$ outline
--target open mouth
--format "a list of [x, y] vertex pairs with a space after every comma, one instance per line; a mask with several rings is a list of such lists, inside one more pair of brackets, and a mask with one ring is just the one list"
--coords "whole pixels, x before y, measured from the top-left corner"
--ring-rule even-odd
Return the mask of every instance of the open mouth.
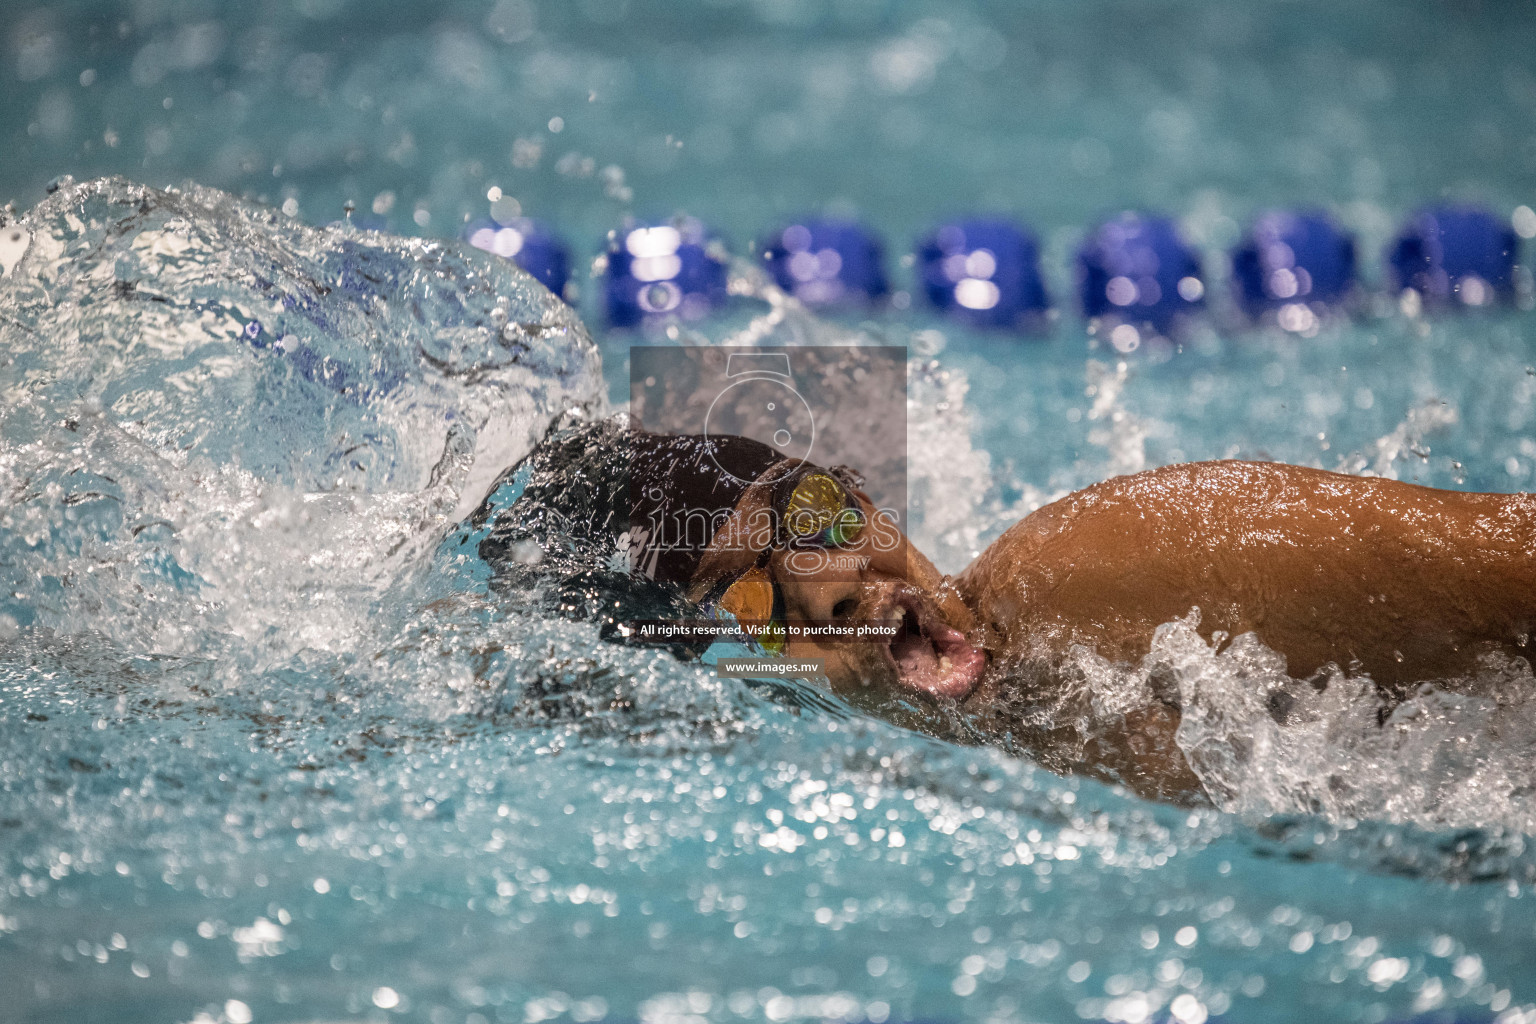
[[934, 605], [916, 593], [905, 591], [897, 595], [889, 617], [899, 617], [901, 627], [888, 649], [902, 684], [913, 691], [933, 697], [961, 700], [970, 694], [980, 681], [986, 665], [985, 653], [967, 641], [964, 634], [944, 622]]

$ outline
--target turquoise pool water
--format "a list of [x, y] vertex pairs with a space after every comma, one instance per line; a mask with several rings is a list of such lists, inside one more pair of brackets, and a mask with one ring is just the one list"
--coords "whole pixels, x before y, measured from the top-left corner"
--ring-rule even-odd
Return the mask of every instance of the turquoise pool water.
[[[1536, 470], [1536, 314], [1513, 308], [1410, 317], [1389, 296], [1307, 338], [1226, 322], [1221, 256], [1256, 210], [1322, 204], [1359, 235], [1372, 286], [1382, 246], [1413, 207], [1440, 197], [1481, 200], [1504, 216], [1536, 200], [1536, 13], [1518, 4], [830, 3], [269, 3], [242, 10], [171, 0], [127, 5], [60, 3], [4, 15], [0, 188], [25, 239], [0, 263], [0, 1021], [609, 1020], [1338, 1021], [1536, 1019], [1536, 735], [1530, 671], [1490, 666], [1481, 696], [1423, 695], [1385, 725], [1343, 685], [1283, 731], [1253, 701], [1280, 670], [1261, 648], [1214, 652], [1178, 625], [1158, 640], [1183, 696], [1213, 807], [1167, 808], [994, 751], [941, 744], [842, 709], [810, 712], [659, 653], [598, 643], [595, 627], [548, 616], [535, 592], [488, 599], [482, 565], [456, 557], [454, 526], [558, 411], [622, 401], [628, 336], [604, 331], [592, 279], [579, 275], [578, 321], [505, 264], [447, 243], [496, 190], [559, 227], [585, 259], [625, 214], [703, 216], [743, 255], [763, 230], [807, 210], [856, 213], [886, 235], [895, 287], [911, 287], [901, 256], [934, 219], [975, 208], [1021, 215], [1039, 230], [1060, 322], [1041, 340], [972, 334], [915, 308], [818, 318], [778, 305], [746, 260], [736, 266], [734, 306], [697, 327], [702, 339], [908, 344], [914, 538], [949, 570], [1029, 508], [1107, 475], [1190, 458], [1265, 457], [1458, 487], [1519, 490]], [[1093, 218], [1128, 205], [1170, 212], [1207, 257], [1218, 313], [1179, 345], [1121, 355], [1090, 336], [1071, 305], [1070, 253]], [[1085, 692], [1103, 699], [1137, 674], [1083, 658]], [[323, 231], [348, 204], [390, 233]], [[129, 179], [44, 192], [60, 174]]]

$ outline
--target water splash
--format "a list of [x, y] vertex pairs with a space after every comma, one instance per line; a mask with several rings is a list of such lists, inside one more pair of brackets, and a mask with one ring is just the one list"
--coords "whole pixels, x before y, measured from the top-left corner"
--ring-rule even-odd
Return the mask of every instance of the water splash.
[[1108, 456], [1103, 475], [1107, 477], [1137, 473], [1147, 468], [1145, 445], [1150, 426], [1125, 405], [1122, 397], [1130, 372], [1128, 363], [1122, 359], [1113, 366], [1091, 358], [1086, 365], [1086, 395], [1093, 399], [1086, 418], [1096, 425], [1088, 434], [1089, 443], [1105, 448]]
[[1376, 440], [1374, 444], [1374, 458], [1368, 453], [1354, 452], [1339, 461], [1336, 471], [1358, 475], [1398, 479], [1396, 464], [1411, 457], [1427, 463], [1431, 450], [1423, 441], [1427, 434], [1456, 424], [1458, 420], [1457, 410], [1446, 402], [1430, 398], [1410, 410], [1394, 430]]
[[1033, 706], [1040, 730], [1066, 730], [1076, 737], [1079, 752], [1097, 736], [1115, 732], [1127, 711], [1162, 698], [1179, 705], [1181, 718], [1175, 739], [1211, 803], [1254, 822], [1275, 815], [1303, 816], [1318, 827], [1352, 827], [1363, 820], [1434, 830], [1473, 828], [1518, 834], [1536, 831], [1536, 730], [1531, 724], [1536, 706], [1536, 678], [1523, 660], [1487, 659], [1473, 677], [1430, 683], [1396, 706], [1384, 703], [1371, 679], [1331, 668], [1303, 681], [1288, 675], [1285, 659], [1253, 635], [1201, 637], [1197, 610], [1157, 629], [1148, 655], [1133, 667], [1111, 662], [1086, 647], [1074, 647], [1055, 672], [1059, 684]]
[[1203, 641], [1191, 619], [1164, 625], [1155, 639], [1148, 667], [1176, 678], [1184, 714], [1177, 739], [1209, 795], [1223, 809], [1247, 815], [1308, 813], [1336, 823], [1370, 819], [1442, 829], [1494, 826], [1516, 832], [1536, 832], [1536, 730], [1531, 724], [1536, 706], [1536, 680], [1526, 662], [1488, 658], [1473, 678], [1426, 684], [1397, 707], [1384, 706], [1371, 679], [1334, 669], [1307, 681], [1287, 676], [1284, 659], [1249, 635], [1237, 637], [1224, 650]]
[[268, 644], [274, 656], [339, 642], [366, 619], [369, 603], [414, 566], [563, 409], [599, 401], [596, 349], [571, 311], [510, 264], [455, 247], [342, 228], [315, 230], [213, 190], [193, 186], [163, 191], [106, 178], [62, 187], [4, 231], [27, 239], [0, 282], [0, 387], [7, 401], [0, 411], [0, 541], [1, 611], [17, 624], [68, 633], [100, 629], [155, 653], [195, 652], [210, 634], [227, 633]]

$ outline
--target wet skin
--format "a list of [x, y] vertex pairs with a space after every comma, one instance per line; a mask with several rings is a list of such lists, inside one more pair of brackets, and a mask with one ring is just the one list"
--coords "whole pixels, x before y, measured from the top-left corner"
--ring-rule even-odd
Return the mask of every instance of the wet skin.
[[[1073, 645], [1085, 645], [1115, 663], [1136, 664], [1148, 654], [1156, 627], [1199, 609], [1199, 632], [1209, 641], [1250, 632], [1287, 659], [1289, 675], [1303, 679], [1334, 665], [1371, 676], [1387, 700], [1400, 699], [1420, 681], [1439, 680], [1453, 686], [1490, 653], [1527, 658], [1536, 617], [1536, 498], [1526, 495], [1472, 494], [1278, 464], [1225, 461], [1172, 466], [1106, 481], [1048, 505], [1013, 526], [956, 578], [945, 578], [905, 538], [881, 551], [867, 535], [848, 551], [869, 556], [862, 569], [798, 573], [784, 551], [773, 552], [769, 563], [791, 619], [905, 619], [930, 647], [790, 641], [791, 656], [825, 658], [834, 689], [857, 704], [889, 711], [891, 697], [961, 712], [973, 738], [1016, 743], [1049, 767], [1114, 779], [1147, 796], [1176, 799], [1198, 793], [1199, 785], [1172, 738], [1180, 716], [1172, 702], [1156, 701], [1127, 713], [1118, 731], [1087, 738], [1032, 727], [1026, 709], [1057, 682], [1051, 672]], [[701, 564], [700, 576], [735, 571], [745, 552]]]

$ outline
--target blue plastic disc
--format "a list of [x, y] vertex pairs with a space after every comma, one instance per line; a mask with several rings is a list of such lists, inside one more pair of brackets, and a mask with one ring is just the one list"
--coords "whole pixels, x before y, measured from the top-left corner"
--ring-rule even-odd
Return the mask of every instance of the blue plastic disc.
[[1131, 323], [1148, 322], [1161, 333], [1173, 328], [1181, 316], [1197, 312], [1204, 307], [1205, 286], [1198, 255], [1180, 239], [1172, 220], [1127, 212], [1098, 226], [1089, 236], [1077, 255], [1078, 282], [1084, 314], [1090, 317], [1109, 317]]
[[1010, 221], [995, 219], [971, 219], [943, 224], [918, 244], [918, 278], [931, 305], [965, 322], [985, 328], [1035, 327], [1050, 307], [1039, 269], [1039, 246], [1034, 234]]
[[690, 217], [648, 224], [629, 222], [615, 234], [609, 247], [605, 289], [608, 322], [615, 327], [633, 327], [650, 318], [667, 317], [695, 320], [724, 305], [727, 298], [727, 265], [725, 256], [712, 245], [712, 238], [700, 222]]
[[541, 222], [527, 218], [517, 218], [504, 223], [492, 220], [474, 221], [465, 228], [464, 237], [475, 247], [513, 261], [557, 296], [562, 297], [569, 278], [570, 256], [568, 247], [554, 232]]
[[779, 287], [808, 305], [821, 306], [872, 303], [884, 297], [889, 290], [883, 262], [885, 249], [878, 237], [857, 222], [834, 219], [804, 219], [785, 227], [769, 239], [763, 247], [763, 260]]
[[1353, 238], [1338, 228], [1324, 212], [1276, 212], [1261, 214], [1232, 255], [1234, 283], [1242, 306], [1252, 316], [1298, 303], [1313, 306], [1336, 306], [1343, 302], [1356, 283], [1356, 246]]
[[1500, 298], [1508, 298], [1513, 292], [1519, 239], [1510, 225], [1485, 209], [1459, 206], [1442, 206], [1421, 211], [1409, 221], [1395, 242], [1388, 248], [1387, 257], [1399, 289], [1413, 289], [1433, 303], [1455, 302], [1470, 306], [1486, 305]]

